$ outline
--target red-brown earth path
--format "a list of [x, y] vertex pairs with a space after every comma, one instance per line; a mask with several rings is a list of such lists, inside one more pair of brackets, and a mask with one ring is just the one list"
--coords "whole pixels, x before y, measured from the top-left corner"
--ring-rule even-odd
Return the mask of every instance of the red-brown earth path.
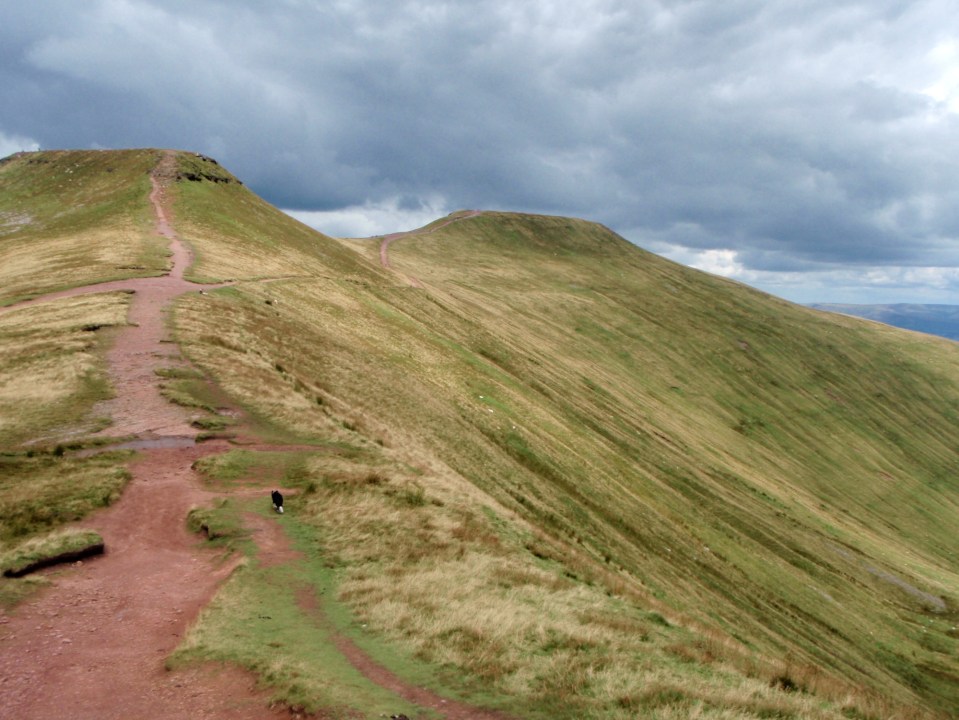
[[[415, 235], [427, 235], [432, 233], [455, 222], [474, 217], [482, 214], [482, 210], [469, 210], [451, 217], [439, 224], [426, 230], [416, 230], [393, 233], [383, 236], [379, 248], [379, 254], [382, 267], [389, 269], [393, 269], [390, 263], [388, 251], [391, 244], [396, 241], [403, 238]], [[412, 276], [408, 276], [411, 285], [415, 287], [423, 287], [419, 280]]]
[[[185, 519], [191, 507], [208, 505], [223, 494], [204, 490], [190, 466], [200, 457], [234, 447], [222, 439], [197, 445], [188, 411], [161, 398], [156, 368], [187, 363], [165, 333], [164, 316], [172, 300], [182, 293], [217, 287], [192, 284], [182, 278], [192, 256], [171, 227], [165, 188], [174, 175], [175, 156], [167, 152], [153, 173], [150, 198], [157, 216], [157, 233], [170, 241], [173, 265], [169, 275], [104, 283], [59, 292], [0, 309], [0, 313], [59, 298], [97, 292], [134, 290], [126, 327], [121, 329], [106, 359], [117, 396], [103, 408], [115, 421], [103, 434], [114, 437], [135, 436], [140, 453], [130, 467], [132, 479], [118, 502], [76, 525], [97, 530], [105, 540], [105, 556], [44, 572], [52, 585], [7, 614], [0, 611], [0, 720], [40, 720], [66, 718], [73, 720], [227, 718], [257, 720], [291, 716], [288, 708], [270, 708], [266, 691], [257, 691], [253, 676], [233, 666], [207, 666], [169, 672], [163, 662], [239, 561], [207, 548], [186, 530]], [[337, 647], [366, 676], [404, 698], [452, 720], [499, 720], [505, 716], [456, 703], [405, 683], [371, 659], [343, 635], [335, 634]], [[250, 513], [246, 520], [259, 549], [258, 561], [265, 563], [295, 562], [297, 558], [279, 524]], [[317, 607], [310, 608], [316, 622], [326, 622]], [[253, 443], [255, 450], [288, 449]]]
[[118, 503], [92, 515], [78, 525], [95, 529], [103, 536], [107, 553], [101, 558], [45, 573], [53, 585], [0, 619], [0, 718], [22, 720], [57, 718], [108, 720], [112, 718], [167, 718], [171, 720], [226, 717], [256, 720], [288, 715], [283, 709], [269, 709], [265, 695], [254, 690], [255, 678], [236, 668], [202, 668], [173, 673], [165, 671], [163, 662], [236, 564], [203, 547], [185, 528], [185, 518], [192, 506], [209, 504], [215, 496], [201, 489], [190, 465], [201, 456], [229, 449], [225, 441], [196, 445], [188, 411], [161, 398], [156, 368], [185, 363], [165, 333], [164, 310], [177, 295], [207, 287], [183, 281], [183, 273], [190, 260], [189, 252], [170, 227], [164, 185], [169, 180], [174, 157], [166, 153], [154, 173], [150, 198], [157, 216], [157, 232], [171, 242], [172, 268], [168, 276], [111, 282], [60, 292], [5, 308], [6, 313], [31, 304], [93, 292], [133, 290], [127, 325], [119, 331], [106, 360], [117, 396], [102, 408], [114, 419], [105, 436], [134, 436], [158, 448], [143, 451], [130, 466], [132, 479]]

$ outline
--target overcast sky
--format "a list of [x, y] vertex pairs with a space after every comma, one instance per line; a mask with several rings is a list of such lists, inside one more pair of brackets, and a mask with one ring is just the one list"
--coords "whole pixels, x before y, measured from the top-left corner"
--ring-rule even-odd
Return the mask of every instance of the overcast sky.
[[952, 0], [698, 0], [694, 1], [542, 0], [273, 0], [269, 2], [176, 0], [0, 0], [0, 156], [22, 149], [160, 146], [194, 150], [214, 156], [265, 198], [332, 235], [363, 236], [416, 227], [458, 208], [485, 208], [569, 215], [600, 221], [641, 246], [694, 267], [725, 275], [795, 301], [959, 303], [959, 4]]

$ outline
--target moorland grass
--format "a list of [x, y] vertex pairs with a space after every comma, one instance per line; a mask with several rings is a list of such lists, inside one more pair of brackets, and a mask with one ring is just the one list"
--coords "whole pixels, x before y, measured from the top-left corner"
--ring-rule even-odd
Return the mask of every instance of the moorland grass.
[[[74, 457], [64, 451], [64, 445], [58, 445], [46, 451], [34, 450], [0, 453], [0, 555], [14, 560], [25, 548], [51, 555], [60, 554], [63, 544], [87, 537], [86, 533], [61, 529], [64, 524], [80, 520], [93, 511], [116, 501], [131, 476], [125, 466], [132, 455], [129, 451], [104, 452], [90, 457]], [[47, 581], [29, 576], [19, 578], [0, 577], [0, 606], [11, 608], [45, 586]]]
[[177, 233], [189, 244], [196, 258], [187, 275], [195, 281], [208, 281], [295, 276], [328, 276], [349, 277], [358, 282], [369, 282], [382, 277], [382, 273], [331, 238], [326, 237], [279, 211], [251, 192], [224, 169], [187, 154], [179, 154], [178, 159], [179, 172], [199, 179], [193, 181], [182, 179], [173, 187]]
[[103, 539], [96, 531], [71, 529], [56, 532], [40, 537], [32, 538], [0, 554], [0, 572], [7, 577], [18, 577], [34, 567], [41, 567], [63, 558], [73, 558], [95, 552], [102, 552]]
[[[406, 680], [457, 697], [531, 718], [615, 718], [677, 716], [689, 711], [703, 716], [841, 718], [843, 710], [803, 692], [784, 692], [767, 674], [803, 681], [795, 668], [757, 668], [751, 678], [726, 662], [721, 640], [704, 638], [600, 587], [575, 580], [561, 561], [536, 558], [525, 546], [531, 540], [488, 509], [479, 513], [465, 502], [441, 501], [427, 488], [425, 503], [408, 503], [404, 491], [418, 480], [404, 469], [313, 456], [302, 479], [310, 491], [292, 498], [280, 522], [304, 557], [284, 569], [242, 570], [206, 612], [172, 662], [227, 659], [257, 670], [281, 701], [310, 708], [343, 702], [328, 695], [323, 683], [344, 660], [324, 656], [322, 663], [302, 663], [303, 653], [315, 653], [309, 616], [287, 617], [274, 603], [277, 593], [291, 593], [284, 604], [301, 603], [291, 592], [304, 584], [320, 597], [330, 626], [350, 635], [370, 655]], [[210, 476], [233, 481], [240, 475], [236, 450], [203, 467]], [[277, 618], [281, 628], [294, 623], [305, 636], [294, 641], [273, 635]], [[222, 505], [203, 514], [208, 528], [219, 526], [209, 517], [225, 510]], [[259, 453], [243, 452], [243, 466], [253, 467]], [[236, 515], [235, 506], [220, 523], [231, 527]], [[338, 679], [350, 692], [355, 680]]]
[[[68, 450], [98, 444], [88, 436], [110, 424], [96, 413], [95, 404], [111, 396], [103, 355], [109, 341], [110, 328], [125, 324], [129, 298], [125, 293], [101, 293], [62, 299], [23, 308], [9, 308], [0, 315], [0, 550], [26, 543], [42, 546], [61, 545], [65, 536], [57, 528], [115, 500], [130, 477], [124, 466], [131, 453], [106, 453], [83, 459]], [[165, 243], [153, 234], [154, 214], [147, 197], [150, 189], [149, 175], [159, 155], [153, 151], [81, 152], [22, 153], [0, 163], [0, 306], [60, 289], [115, 279], [161, 274], [169, 264]], [[43, 583], [26, 578], [1, 581], [0, 594], [6, 607], [18, 602]]]
[[8, 448], [45, 437], [56, 439], [66, 436], [87, 433], [100, 429], [101, 421], [91, 413], [95, 403], [111, 396], [103, 356], [111, 327], [125, 325], [129, 296], [120, 292], [80, 296], [7, 311], [0, 315], [0, 448]]
[[[281, 570], [248, 565], [231, 580], [182, 652], [238, 659], [298, 703], [349, 705], [355, 677], [327, 670], [321, 629], [301, 640], [289, 628], [310, 623], [294, 587], [318, 587], [325, 567], [341, 627], [352, 628], [344, 608], [368, 626], [356, 637], [403, 671], [452, 688], [531, 717], [916, 717], [953, 714], [959, 704], [956, 632], [959, 585], [954, 427], [959, 409], [959, 348], [952, 343], [808, 310], [647, 254], [599, 226], [571, 219], [487, 213], [391, 245], [392, 274], [377, 267], [377, 243], [334, 242], [283, 217], [205, 161], [180, 157], [181, 171], [199, 175], [174, 187], [176, 226], [198, 253], [194, 277], [251, 279], [227, 290], [181, 297], [171, 320], [186, 356], [274, 437], [312, 442], [328, 451], [281, 461], [236, 455], [209, 469], [244, 483], [269, 473], [301, 489], [284, 518], [309, 560]], [[264, 601], [283, 627], [271, 628], [250, 613]], [[263, 643], [269, 630], [283, 634], [276, 647]], [[22, 477], [47, 478], [39, 464]], [[423, 288], [406, 287], [404, 275], [418, 278]]]
[[[215, 506], [207, 508], [197, 507], [190, 509], [187, 518], [187, 526], [191, 532], [204, 534], [209, 541], [228, 546], [233, 549], [241, 548], [240, 542], [249, 537], [249, 533], [244, 528], [236, 504], [227, 499], [222, 499]], [[243, 545], [248, 551], [250, 545]]]
[[[319, 555], [309, 553], [296, 565], [263, 566], [257, 562], [255, 544], [246, 543], [241, 546], [250, 556], [221, 589], [167, 663], [172, 668], [199, 661], [230, 661], [255, 672], [277, 700], [309, 712], [321, 710], [354, 718], [358, 710], [362, 717], [377, 717], [400, 713], [414, 714], [416, 708], [391, 692], [366, 679], [336, 649], [331, 635], [336, 629], [312, 608], [332, 589], [332, 574]], [[204, 528], [236, 528], [237, 513], [262, 512], [262, 503], [248, 500], [238, 505], [228, 504], [191, 514]], [[206, 531], [210, 538], [224, 538], [216, 532]], [[277, 522], [296, 523], [283, 516]], [[235, 537], [230, 529], [226, 537]]]
[[111, 451], [87, 457], [73, 457], [56, 453], [38, 454], [23, 452], [16, 454], [0, 454], [0, 547], [7, 547], [33, 536], [48, 532], [65, 523], [80, 519], [93, 510], [109, 505], [117, 499], [131, 476], [123, 464], [133, 455], [128, 451]]
[[[492, 215], [465, 220], [428, 236], [408, 238], [394, 245], [394, 265], [427, 283], [426, 292], [380, 284], [366, 287], [324, 278], [244, 286], [228, 297], [185, 297], [177, 309], [177, 330], [189, 354], [233, 396], [300, 434], [341, 439], [380, 448], [397, 462], [422, 470], [421, 486], [441, 468], [445, 495], [466, 494], [482, 504], [494, 501], [546, 534], [579, 579], [615, 576], [615, 587], [662, 606], [689, 626], [720, 634], [739, 649], [723, 662], [772, 666], [781, 657], [821, 670], [816, 686], [837, 695], [883, 693], [893, 702], [947, 709], [957, 701], [949, 684], [957, 669], [922, 643], [919, 625], [932, 618], [936, 637], [948, 646], [952, 609], [937, 622], [915, 596], [866, 567], [872, 565], [955, 608], [957, 585], [950, 474], [956, 442], [942, 430], [955, 415], [959, 394], [953, 345], [805, 310], [723, 280], [697, 274], [644, 253], [594, 225], [558, 219]], [[429, 613], [403, 593], [409, 636], [418, 636]], [[881, 626], [887, 649], [877, 649], [874, 634]], [[456, 599], [468, 613], [476, 594]], [[214, 343], [214, 327], [228, 328]]]
[[150, 191], [149, 175], [160, 155], [155, 150], [126, 151], [49, 151], [19, 154], [0, 164], [0, 305], [60, 289], [123, 278], [160, 275], [169, 265], [166, 241], [153, 234], [154, 214], [147, 198]]
[[304, 477], [308, 459], [315, 453], [310, 450], [271, 451], [267, 452], [239, 449], [235, 449], [224, 453], [207, 455], [195, 462], [193, 467], [208, 484], [228, 487], [237, 483], [246, 484], [253, 482], [261, 484], [306, 489]]

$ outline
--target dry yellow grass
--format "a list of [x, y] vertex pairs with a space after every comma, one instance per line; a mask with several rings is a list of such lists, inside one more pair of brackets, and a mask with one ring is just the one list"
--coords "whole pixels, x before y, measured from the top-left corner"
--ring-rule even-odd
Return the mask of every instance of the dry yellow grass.
[[87, 458], [59, 457], [49, 454], [29, 457], [24, 454], [12, 457], [0, 455], [0, 549], [7, 549], [30, 537], [55, 529], [64, 523], [80, 519], [93, 510], [108, 505], [117, 499], [130, 476], [123, 464], [132, 454], [127, 453], [106, 453]]
[[53, 151], [16, 156], [0, 165], [0, 214], [9, 220], [0, 224], [0, 304], [58, 289], [121, 278], [158, 275], [168, 266], [166, 244], [154, 234], [154, 216], [147, 198], [150, 188], [149, 174], [160, 155], [150, 151], [71, 152]]
[[195, 262], [189, 273], [192, 277], [206, 279], [241, 279], [283, 277], [353, 277], [360, 282], [384, 275], [373, 266], [362, 262], [337, 242], [281, 213], [242, 186], [232, 174], [207, 160], [188, 154], [179, 154], [178, 171], [205, 180], [178, 182], [172, 191], [176, 199], [175, 220], [178, 232], [195, 252]]
[[[491, 510], [492, 499], [456, 497], [448, 481], [403, 470], [403, 465], [368, 467], [354, 461], [315, 458], [309, 465], [318, 488], [301, 511], [315, 522], [326, 549], [345, 568], [339, 596], [353, 608], [358, 619], [412, 655], [438, 665], [465, 669], [471, 676], [482, 678], [499, 692], [542, 710], [560, 706], [567, 715], [585, 718], [680, 717], [749, 717], [841, 718], [843, 698], [856, 691], [840, 682], [829, 688], [823, 676], [819, 696], [785, 692], [769, 680], [777, 675], [813, 686], [801, 673], [737, 649], [736, 660], [752, 662], [749, 673], [743, 670], [744, 662], [730, 664], [726, 638], [711, 639], [695, 630], [677, 625], [629, 600], [611, 595], [606, 587], [570, 577], [567, 564], [538, 559], [527, 550], [531, 535], [524, 534], [522, 522], [506, 521]], [[410, 501], [410, 488], [424, 491], [418, 500]]]
[[[799, 580], [788, 549], [796, 546], [884, 596], [882, 584], [854, 560], [842, 560], [816, 526], [898, 554], [910, 546], [856, 518], [825, 512], [817, 489], [783, 483], [783, 477], [806, 477], [804, 462], [744, 441], [736, 413], [717, 409], [704, 390], [693, 399], [670, 396], [669, 387], [634, 401], [649, 375], [624, 380], [623, 372], [590, 353], [590, 344], [568, 345], [554, 301], [531, 292], [507, 296], [533, 305], [509, 336], [498, 301], [484, 299], [495, 319], [478, 323], [478, 308], [448, 312], [454, 300], [389, 286], [364, 288], [324, 278], [255, 284], [181, 301], [175, 321], [188, 353], [244, 403], [299, 434], [348, 443], [372, 453], [395, 475], [387, 500], [362, 492], [377, 467], [325, 459], [311, 470], [344, 493], [310, 503], [319, 517], [318, 529], [347, 567], [342, 596], [372, 626], [411, 652], [486, 679], [503, 693], [537, 704], [562, 691], [598, 717], [628, 717], [638, 712], [627, 697], [597, 696], [597, 687], [615, 686], [606, 675], [647, 678], [633, 666], [638, 654], [674, 671], [665, 701], [637, 693], [650, 713], [701, 712], [706, 716], [748, 717], [772, 713], [785, 703], [795, 717], [834, 717], [845, 702], [867, 708], [873, 695], [834, 667], [802, 680], [818, 699], [771, 688], [780, 654], [796, 639], [771, 629], [743, 604], [717, 604], [716, 587], [785, 588], [794, 606], [842, 617], [844, 632], [863, 639], [874, 622], [856, 585], [817, 573]], [[610, 589], [642, 612], [659, 611], [674, 621], [673, 638], [652, 650], [641, 642], [598, 669], [590, 665], [592, 655], [609, 655], [609, 645], [579, 640], [602, 636], [581, 611], [602, 605]], [[465, 543], [452, 531], [486, 505], [521, 542], [504, 558], [503, 549]], [[583, 420], [603, 428], [592, 414], [596, 405], [643, 438], [644, 458], [625, 463], [614, 446], [585, 437]], [[675, 478], [694, 481], [728, 505], [715, 507], [737, 528], [722, 530], [704, 509], [682, 505]], [[594, 582], [585, 600], [568, 589], [537, 589], [538, 566], [527, 545], [572, 574], [575, 588]], [[536, 630], [521, 624], [533, 617], [575, 648], [555, 666], [544, 658]], [[950, 594], [957, 580], [941, 563], [912, 556], [909, 566]], [[602, 525], [602, 512], [636, 507], [632, 525], [653, 538], [632, 549], [628, 525]], [[564, 478], [575, 478], [593, 495], [558, 502], [556, 492]], [[779, 540], [771, 526], [785, 507], [803, 519]], [[848, 441], [826, 436], [814, 442], [834, 456], [846, 456]], [[826, 633], [812, 641], [841, 654], [851, 647]], [[719, 629], [716, 618], [756, 644], [750, 651]], [[548, 376], [553, 386], [531, 395], [524, 382]], [[738, 519], [727, 508], [751, 515], [753, 539], [744, 541], [745, 517]], [[575, 313], [607, 310], [573, 299]], [[822, 661], [798, 651], [795, 668]], [[674, 361], [657, 370], [670, 375], [681, 370]], [[878, 717], [900, 712], [887, 701]], [[736, 711], [720, 705], [743, 695]], [[763, 595], [763, 613], [779, 602]], [[606, 425], [607, 440], [617, 436], [616, 425]], [[841, 663], [864, 662], [867, 651]], [[742, 479], [758, 489], [743, 495]], [[557, 593], [562, 611], [546, 600]], [[428, 519], [407, 513], [418, 507]], [[564, 591], [574, 598], [563, 607]]]
[[39, 239], [6, 247], [0, 244], [0, 285], [3, 289], [3, 300], [33, 297], [56, 290], [142, 274], [149, 267], [157, 271], [163, 267], [156, 261], [151, 263], [150, 258], [164, 256], [159, 242], [130, 221], [111, 229], [99, 227], [94, 230], [52, 238]]
[[130, 295], [120, 292], [79, 296], [6, 311], [0, 315], [0, 448], [47, 438], [53, 440], [98, 429], [101, 420], [91, 415], [95, 403], [109, 396], [109, 387], [103, 355], [105, 334], [109, 327], [125, 324]]

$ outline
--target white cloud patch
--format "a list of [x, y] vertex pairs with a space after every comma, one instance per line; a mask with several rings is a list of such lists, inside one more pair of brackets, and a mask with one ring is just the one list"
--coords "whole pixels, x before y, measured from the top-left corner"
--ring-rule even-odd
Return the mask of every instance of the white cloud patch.
[[391, 198], [383, 202], [371, 203], [328, 211], [306, 211], [286, 210], [287, 214], [323, 233], [334, 237], [351, 238], [369, 237], [417, 229], [449, 213], [442, 198], [436, 197], [412, 207], [405, 207], [399, 198]]
[[16, 135], [8, 135], [0, 130], [0, 158], [22, 151], [35, 151], [39, 149], [39, 144], [34, 140]]
[[959, 267], [915, 266], [808, 267], [800, 271], [774, 271], [750, 269], [740, 262], [735, 251], [730, 249], [697, 251], [679, 246], [659, 246], [658, 252], [669, 259], [687, 266], [744, 283], [774, 295], [799, 303], [823, 302], [880, 304], [905, 303], [956, 304], [959, 293]]

